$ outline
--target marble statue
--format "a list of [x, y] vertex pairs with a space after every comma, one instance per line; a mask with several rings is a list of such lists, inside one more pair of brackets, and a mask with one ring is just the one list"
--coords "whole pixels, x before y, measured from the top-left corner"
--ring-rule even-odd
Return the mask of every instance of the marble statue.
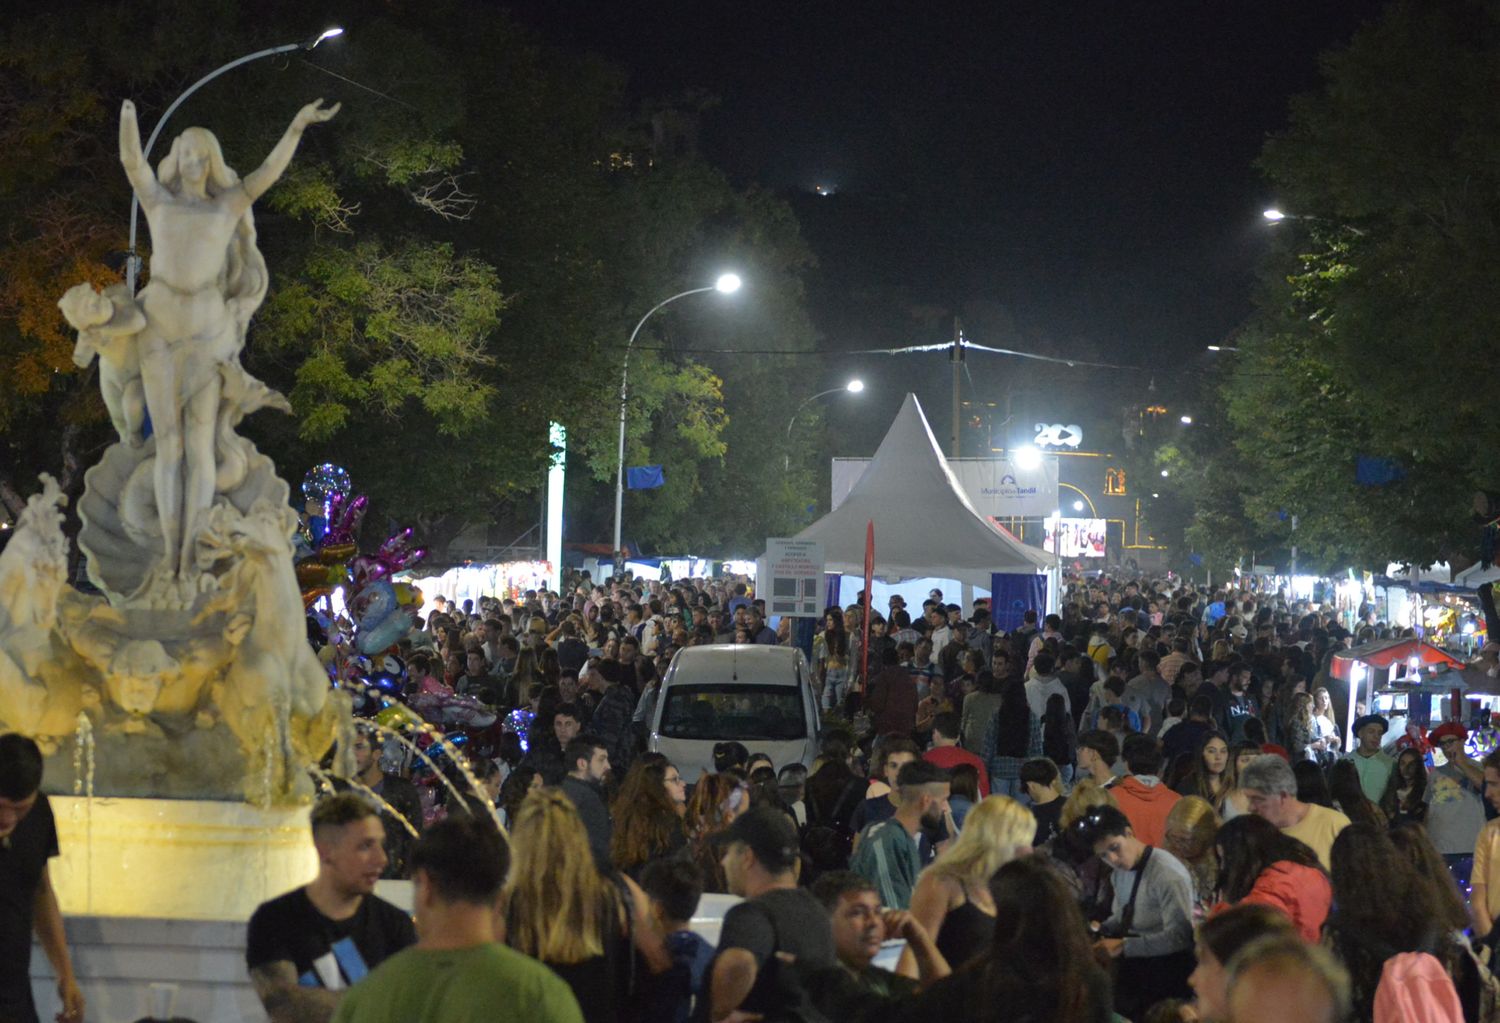
[[24, 730], [61, 758], [85, 735], [98, 743], [96, 790], [112, 794], [284, 798], [305, 794], [304, 766], [320, 757], [347, 719], [348, 708], [307, 644], [291, 543], [298, 522], [276, 468], [235, 430], [246, 415], [265, 407], [290, 412], [287, 400], [241, 368], [248, 325], [266, 295], [269, 274], [256, 242], [252, 206], [286, 171], [306, 127], [330, 120], [340, 108], [315, 101], [302, 108], [260, 167], [242, 179], [227, 165], [215, 135], [197, 126], [181, 132], [153, 173], [142, 153], [134, 106], [127, 100], [120, 111], [120, 159], [147, 219], [152, 243], [149, 280], [138, 296], [124, 285], [72, 287], [58, 301], [65, 319], [79, 332], [74, 361], [85, 367], [98, 358], [101, 393], [118, 439], [85, 475], [79, 542], [96, 595], [68, 586], [68, 546], [61, 528], [64, 496], [48, 477], [21, 517], [0, 557], [0, 728]]

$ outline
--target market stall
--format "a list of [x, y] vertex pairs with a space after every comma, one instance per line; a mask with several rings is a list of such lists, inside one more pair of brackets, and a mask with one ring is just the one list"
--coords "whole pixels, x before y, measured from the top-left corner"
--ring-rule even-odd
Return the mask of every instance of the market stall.
[[1380, 713], [1403, 720], [1403, 727], [1398, 729], [1393, 720], [1392, 732], [1403, 731], [1405, 721], [1415, 721], [1424, 727], [1432, 721], [1432, 699], [1446, 697], [1451, 699], [1450, 711], [1457, 708], [1467, 686], [1459, 670], [1465, 668], [1465, 662], [1431, 643], [1414, 637], [1368, 643], [1334, 654], [1329, 670], [1333, 677], [1348, 682], [1347, 721], [1349, 725], [1344, 748], [1353, 749], [1355, 744], [1352, 725], [1359, 715], [1357, 707], [1363, 701], [1369, 713]]

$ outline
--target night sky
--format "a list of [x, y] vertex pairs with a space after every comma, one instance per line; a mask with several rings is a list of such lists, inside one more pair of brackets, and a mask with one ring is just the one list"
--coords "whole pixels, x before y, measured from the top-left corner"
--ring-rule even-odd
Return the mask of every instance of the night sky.
[[[1143, 373], [1058, 368], [993, 356], [972, 356], [965, 399], [1017, 401], [1015, 429], [1029, 431], [1030, 419], [1079, 419], [1155, 384], [1168, 397], [1189, 391], [1206, 346], [1224, 339], [1250, 312], [1256, 264], [1268, 241], [1260, 210], [1276, 200], [1252, 165], [1266, 134], [1286, 125], [1288, 98], [1318, 86], [1317, 54], [1343, 42], [1381, 7], [1375, 0], [996, 0], [985, 3], [603, 3], [596, 0], [526, 0], [506, 5], [551, 44], [600, 54], [628, 70], [635, 97], [668, 97], [698, 88], [722, 98], [702, 123], [702, 153], [740, 184], [773, 187], [792, 202], [821, 264], [809, 282], [813, 314], [827, 352], [946, 340], [958, 313], [970, 338], [982, 343], [1143, 367]], [[899, 358], [833, 357], [822, 360], [825, 387], [858, 373], [872, 384], [859, 408], [847, 399], [829, 407], [831, 420], [856, 448], [874, 445], [907, 388], [917, 390], [940, 437], [948, 427], [948, 372], [944, 355]], [[838, 189], [826, 199], [812, 191], [818, 184]]]

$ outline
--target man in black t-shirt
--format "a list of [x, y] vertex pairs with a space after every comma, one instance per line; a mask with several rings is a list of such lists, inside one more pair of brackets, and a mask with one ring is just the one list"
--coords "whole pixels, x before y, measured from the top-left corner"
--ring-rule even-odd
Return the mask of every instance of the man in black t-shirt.
[[325, 1021], [331, 1018], [342, 992], [387, 958], [415, 942], [416, 935], [409, 915], [372, 894], [386, 864], [385, 830], [376, 811], [360, 796], [345, 792], [316, 803], [311, 814], [312, 836], [319, 858], [318, 876], [309, 884], [259, 906], [249, 920], [246, 957], [252, 983], [273, 1023], [284, 1021]]
[[60, 908], [50, 878], [47, 860], [60, 854], [52, 811], [46, 796], [39, 791], [43, 772], [42, 756], [35, 742], [16, 733], [0, 734], [0, 1019], [8, 1023], [37, 1023], [31, 988], [30, 960], [33, 931], [58, 976], [58, 992], [62, 1004], [61, 1023], [77, 1023], [83, 1019], [84, 999], [76, 981], [67, 945]]
[[369, 730], [359, 726], [351, 746], [356, 770], [355, 781], [367, 787], [394, 809], [407, 823], [398, 820], [384, 807], [378, 808], [385, 831], [385, 850], [388, 862], [382, 876], [391, 879], [405, 879], [410, 877], [409, 857], [415, 838], [407, 824], [420, 833], [424, 820], [419, 794], [411, 781], [400, 776], [384, 772], [381, 766], [379, 748]]
[[795, 827], [785, 813], [765, 805], [748, 810], [714, 840], [722, 849], [721, 862], [730, 891], [747, 899], [726, 912], [709, 982], [711, 1020], [721, 1020], [736, 1010], [777, 1018], [788, 992], [777, 982], [778, 953], [794, 958], [801, 972], [835, 965], [836, 958], [829, 916], [817, 899], [797, 885], [794, 869], [800, 854]]

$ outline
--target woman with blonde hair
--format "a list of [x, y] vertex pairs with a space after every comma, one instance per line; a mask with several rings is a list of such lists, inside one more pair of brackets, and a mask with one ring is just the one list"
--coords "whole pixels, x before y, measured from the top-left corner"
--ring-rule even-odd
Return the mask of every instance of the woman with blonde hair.
[[1090, 811], [1106, 806], [1118, 808], [1118, 804], [1111, 792], [1092, 779], [1085, 777], [1076, 782], [1059, 815], [1059, 831], [1046, 850], [1046, 854], [1073, 892], [1087, 918], [1091, 921], [1104, 920], [1112, 909], [1112, 873], [1094, 854], [1091, 845], [1080, 840], [1079, 823], [1085, 820]]
[[635, 983], [633, 947], [653, 975], [672, 966], [661, 936], [653, 924], [646, 897], [627, 877], [617, 882], [603, 875], [595, 865], [584, 826], [572, 802], [558, 790], [544, 788], [531, 792], [522, 803], [511, 828], [512, 865], [504, 897], [505, 941], [511, 948], [544, 962], [570, 986], [579, 1002], [586, 1023], [625, 1023]]
[[1164, 847], [1187, 867], [1193, 881], [1195, 921], [1201, 920], [1216, 901], [1218, 866], [1215, 842], [1221, 823], [1218, 813], [1210, 802], [1198, 796], [1187, 795], [1174, 804], [1166, 819]]
[[[1004, 864], [1030, 852], [1037, 821], [1029, 809], [1007, 796], [990, 796], [980, 801], [967, 816], [958, 838], [919, 876], [911, 898], [911, 913], [934, 938], [939, 950], [955, 970], [989, 947], [995, 924], [995, 908], [988, 882]], [[909, 976], [916, 976], [915, 959], [903, 952], [901, 971]]]

